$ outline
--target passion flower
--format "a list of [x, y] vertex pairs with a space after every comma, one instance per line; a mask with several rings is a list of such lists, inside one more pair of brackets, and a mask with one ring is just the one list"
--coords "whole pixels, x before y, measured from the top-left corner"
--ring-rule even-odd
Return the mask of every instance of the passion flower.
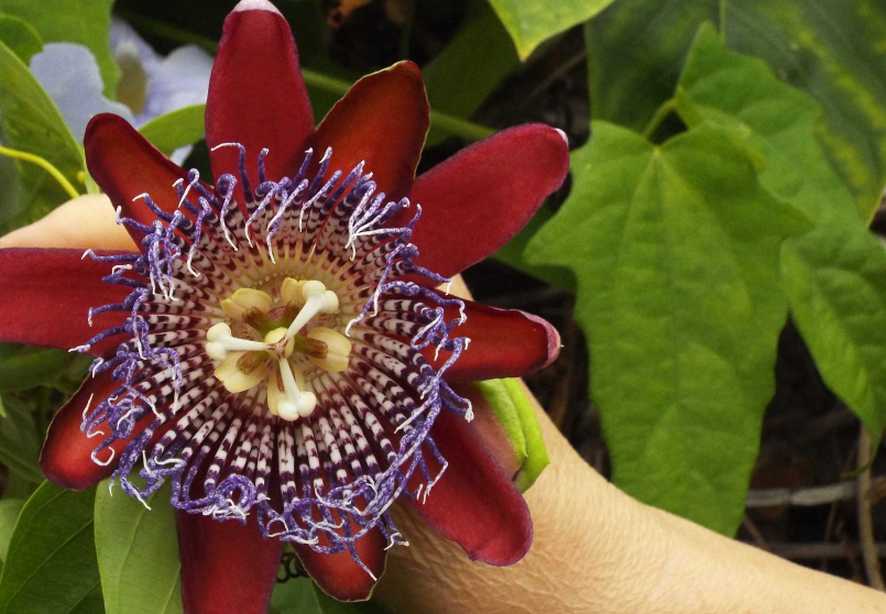
[[0, 339], [90, 352], [95, 358], [85, 383], [52, 422], [42, 454], [42, 469], [51, 480], [70, 488], [85, 488], [112, 474], [125, 492], [145, 502], [165, 481], [172, 484], [171, 503], [178, 511], [184, 602], [187, 612], [264, 612], [284, 543], [292, 544], [307, 572], [330, 594], [341, 599], [365, 599], [384, 569], [385, 549], [407, 542], [391, 520], [391, 505], [398, 500], [412, 506], [443, 535], [458, 542], [472, 558], [500, 566], [515, 563], [528, 551], [532, 533], [527, 506], [470, 422], [476, 407], [456, 390], [472, 380], [522, 375], [555, 359], [560, 340], [550, 324], [523, 312], [485, 307], [438, 290], [452, 276], [496, 250], [526, 223], [545, 196], [562, 184], [568, 165], [567, 147], [560, 131], [539, 124], [514, 127], [469, 148], [416, 179], [414, 175], [428, 126], [428, 106], [418, 67], [407, 61], [360, 79], [315, 129], [293, 39], [284, 18], [266, 0], [243, 0], [228, 17], [210, 83], [205, 126], [215, 184], [168, 161], [119, 116], [99, 114], [88, 125], [84, 143], [90, 172], [109, 197], [139, 250], [127, 253], [57, 249], [0, 249], [0, 271], [9, 297], [0, 310]]

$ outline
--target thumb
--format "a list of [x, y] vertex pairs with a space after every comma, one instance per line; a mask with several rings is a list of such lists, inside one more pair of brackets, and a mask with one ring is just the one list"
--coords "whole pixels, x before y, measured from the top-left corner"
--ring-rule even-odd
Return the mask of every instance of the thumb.
[[107, 196], [99, 194], [81, 196], [66, 202], [38, 221], [18, 229], [0, 238], [0, 248], [23, 247], [89, 248], [122, 251], [131, 251], [137, 248], [124, 227], [116, 223], [114, 210]]

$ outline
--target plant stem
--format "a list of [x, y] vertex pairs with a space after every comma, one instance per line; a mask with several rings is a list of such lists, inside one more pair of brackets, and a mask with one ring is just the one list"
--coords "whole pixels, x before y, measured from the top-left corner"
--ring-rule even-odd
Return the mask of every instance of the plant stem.
[[726, 22], [727, 0], [720, 0], [718, 9], [719, 15], [719, 23], [718, 25], [720, 38], [722, 43], [725, 44], [726, 42]]
[[61, 172], [55, 166], [45, 159], [34, 154], [10, 148], [0, 145], [0, 155], [10, 158], [25, 161], [40, 167], [50, 174], [67, 194], [71, 198], [77, 198], [80, 194]]
[[879, 558], [876, 548], [871, 510], [871, 466], [873, 459], [871, 452], [871, 440], [864, 426], [861, 425], [858, 443], [857, 462], [860, 472], [857, 479], [857, 514], [859, 530], [859, 538], [864, 566], [870, 585], [874, 588], [881, 591], [886, 590], [881, 570]]
[[643, 136], [648, 140], [650, 140], [662, 123], [676, 108], [676, 101], [674, 98], [670, 98], [659, 107], [643, 131]]
[[[178, 42], [194, 44], [203, 48], [213, 54], [217, 52], [218, 45], [215, 41], [192, 33], [159, 20], [149, 18], [124, 10], [121, 15], [131, 23], [156, 35]], [[463, 118], [431, 110], [430, 115], [431, 123], [436, 127], [452, 135], [471, 141], [480, 140], [492, 134], [494, 130], [486, 126], [475, 123]], [[350, 89], [351, 83], [302, 66], [301, 70], [305, 83], [313, 89], [328, 92], [340, 97]]]

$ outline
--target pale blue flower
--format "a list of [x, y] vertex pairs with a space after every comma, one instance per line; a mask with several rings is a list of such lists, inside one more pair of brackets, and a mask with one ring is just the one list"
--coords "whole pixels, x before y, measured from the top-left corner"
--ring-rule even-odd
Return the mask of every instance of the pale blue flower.
[[[113, 19], [110, 36], [112, 53], [122, 72], [116, 94], [118, 101], [110, 100], [103, 95], [103, 84], [95, 57], [86, 46], [67, 42], [45, 44], [42, 51], [33, 56], [30, 63], [31, 72], [56, 104], [75, 138], [82, 142], [86, 125], [91, 117], [99, 113], [110, 112], [120, 115], [136, 126], [140, 126], [157, 117], [186, 106], [206, 102], [212, 59], [204, 50], [192, 45], [177, 48], [165, 57], [155, 51], [125, 22]], [[174, 151], [172, 158], [180, 163], [189, 154], [190, 146]]]

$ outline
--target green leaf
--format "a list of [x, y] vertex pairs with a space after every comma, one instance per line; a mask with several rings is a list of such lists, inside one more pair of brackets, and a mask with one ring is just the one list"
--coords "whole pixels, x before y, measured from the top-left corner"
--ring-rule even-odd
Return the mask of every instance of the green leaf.
[[284, 583], [275, 585], [272, 595], [270, 611], [271, 614], [323, 614], [318, 603], [313, 582], [307, 578], [294, 578]]
[[519, 379], [499, 379], [474, 382], [491, 407], [511, 444], [520, 468], [515, 478], [516, 485], [523, 492], [529, 489], [544, 469], [549, 463], [549, 459], [540, 428], [532, 403], [528, 397], [526, 388]]
[[886, 416], [886, 379], [881, 377], [886, 366], [886, 343], [880, 343], [886, 330], [886, 309], [877, 309], [886, 303], [886, 252], [858, 215], [853, 197], [829, 163], [815, 135], [816, 122], [822, 114], [819, 106], [811, 97], [778, 80], [762, 62], [727, 50], [711, 27], [701, 27], [678, 89], [678, 111], [689, 126], [705, 120], [741, 127], [749, 131], [749, 138], [765, 153], [766, 163], [760, 182], [810, 215], [818, 224], [813, 233], [790, 240], [784, 249], [781, 264], [785, 289], [795, 321], [827, 384], [864, 422], [874, 436], [881, 434]]
[[497, 252], [492, 256], [497, 260], [504, 263], [521, 272], [541, 280], [555, 287], [575, 291], [575, 281], [571, 272], [566, 268], [559, 266], [542, 266], [529, 263], [524, 256], [525, 249], [535, 234], [553, 215], [549, 208], [543, 206], [522, 230]]
[[78, 43], [88, 47], [95, 57], [99, 67], [104, 84], [104, 94], [114, 100], [119, 69], [112, 55], [109, 38], [111, 10], [114, 0], [41, 0], [37, 2], [30, 0], [0, 0], [0, 11], [19, 18], [29, 23], [38, 33], [44, 42], [69, 42]]
[[8, 46], [24, 63], [28, 63], [31, 57], [42, 49], [43, 42], [36, 30], [26, 22], [16, 17], [0, 13], [0, 40]]
[[99, 486], [95, 499], [94, 533], [106, 613], [111, 614], [170, 614], [182, 612], [180, 589], [180, 565], [174, 512], [169, 502], [169, 488], [165, 488], [150, 499], [151, 511], [133, 498], [120, 491], [112, 495], [107, 487], [107, 481]]
[[717, 2], [713, 0], [694, 0], [690, 2], [654, 2], [650, 0], [620, 0], [585, 25], [592, 118], [621, 124], [639, 132], [653, 116], [657, 108], [672, 96], [687, 52], [699, 25], [704, 21], [717, 19]]
[[611, 4], [614, 0], [559, 0], [555, 2], [545, 2], [537, 0], [489, 0], [514, 42], [520, 59], [526, 59], [537, 46], [551, 37], [589, 19]]
[[92, 514], [94, 490], [80, 492], [66, 491], [45, 481], [24, 505], [12, 536], [0, 584], [0, 612], [7, 614], [44, 614], [48, 612], [76, 612], [86, 614], [95, 614], [103, 611], [92, 529]]
[[837, 218], [860, 222], [851, 194], [828, 161], [816, 137], [816, 125], [821, 117], [821, 108], [813, 98], [799, 90], [778, 80], [763, 61], [728, 50], [711, 24], [703, 24], [695, 40], [677, 89], [676, 108], [684, 122], [691, 127], [707, 120], [747, 132], [749, 140], [765, 156], [765, 165], [760, 174], [760, 181], [775, 194], [788, 199], [812, 219]]
[[[0, 90], [0, 132], [6, 146], [39, 156], [50, 162], [67, 178], [72, 179], [85, 167], [81, 148], [71, 135], [54, 103], [46, 94], [19, 58], [4, 44], [0, 42], [0, 82], [3, 86]], [[0, 211], [0, 231], [38, 219], [69, 198], [64, 190], [42, 169], [32, 164], [20, 161], [15, 163], [19, 170], [20, 189], [18, 202], [11, 208]]]
[[886, 110], [881, 102], [886, 99], [886, 64], [882, 42], [886, 36], [886, 4], [870, 0], [848, 3], [819, 0], [800, 2], [750, 2], [707, 0], [659, 3], [648, 0], [620, 0], [587, 26], [593, 116], [640, 129], [662, 101], [669, 98], [696, 28], [704, 21], [713, 20], [725, 28], [725, 41], [733, 50], [764, 59], [780, 78], [808, 92], [823, 106], [824, 122], [818, 127], [827, 152], [851, 190], [860, 213], [867, 219], [876, 208], [886, 177]]
[[0, 563], [5, 563], [12, 536], [19, 514], [25, 502], [21, 499], [7, 498], [0, 501]]
[[787, 242], [783, 248], [782, 263], [785, 290], [789, 297], [793, 315], [813, 356], [824, 381], [860, 417], [871, 434], [878, 438], [886, 426], [886, 252], [877, 237], [840, 228], [829, 229], [821, 227], [807, 239]]
[[[476, 14], [468, 17], [465, 24], [442, 51], [422, 69], [430, 104], [433, 109], [461, 117], [470, 117], [509, 73], [519, 67], [519, 61], [509, 38], [500, 21], [486, 3], [482, 2], [471, 5], [477, 7]], [[428, 136], [428, 144], [434, 144], [449, 135], [434, 126]], [[483, 61], [477, 61], [477, 50], [483, 48]], [[458, 87], [453, 87], [453, 83], [459, 83]]]
[[0, 462], [18, 477], [36, 484], [44, 480], [38, 463], [41, 444], [41, 439], [34, 421], [32, 413], [12, 396], [5, 396], [0, 402], [4, 408], [4, 417], [0, 418]]
[[869, 218], [877, 208], [886, 178], [886, 109], [882, 103], [886, 98], [886, 49], [882, 46], [886, 36], [886, 4], [872, 0], [845, 3], [822, 0], [807, 0], [803, 3], [787, 2], [730, 2], [726, 11], [727, 41], [737, 50], [764, 57], [776, 71], [791, 83], [806, 90], [819, 101], [825, 111], [825, 121], [821, 133], [829, 155], [855, 196], [858, 208], [863, 217]]
[[15, 345], [11, 344], [0, 344], [0, 393], [5, 392], [26, 390], [41, 385], [51, 385], [60, 379], [66, 377], [73, 365], [78, 371], [83, 364], [84, 357], [60, 350]]
[[757, 452], [762, 414], [773, 393], [777, 339], [788, 310], [780, 285], [778, 258], [782, 240], [809, 227], [800, 214], [759, 185], [756, 164], [759, 157], [739, 132], [703, 124], [656, 147], [634, 132], [598, 121], [589, 144], [573, 153], [574, 190], [565, 204], [527, 247], [531, 261], [569, 266], [578, 280], [576, 317], [590, 341], [591, 387], [612, 456], [615, 482], [632, 495], [728, 534], [734, 532], [742, 518], [744, 497]]
[[140, 132], [159, 150], [168, 155], [178, 148], [196, 143], [204, 137], [204, 118], [205, 104], [198, 104], [181, 108], [153, 119], [140, 128]]

